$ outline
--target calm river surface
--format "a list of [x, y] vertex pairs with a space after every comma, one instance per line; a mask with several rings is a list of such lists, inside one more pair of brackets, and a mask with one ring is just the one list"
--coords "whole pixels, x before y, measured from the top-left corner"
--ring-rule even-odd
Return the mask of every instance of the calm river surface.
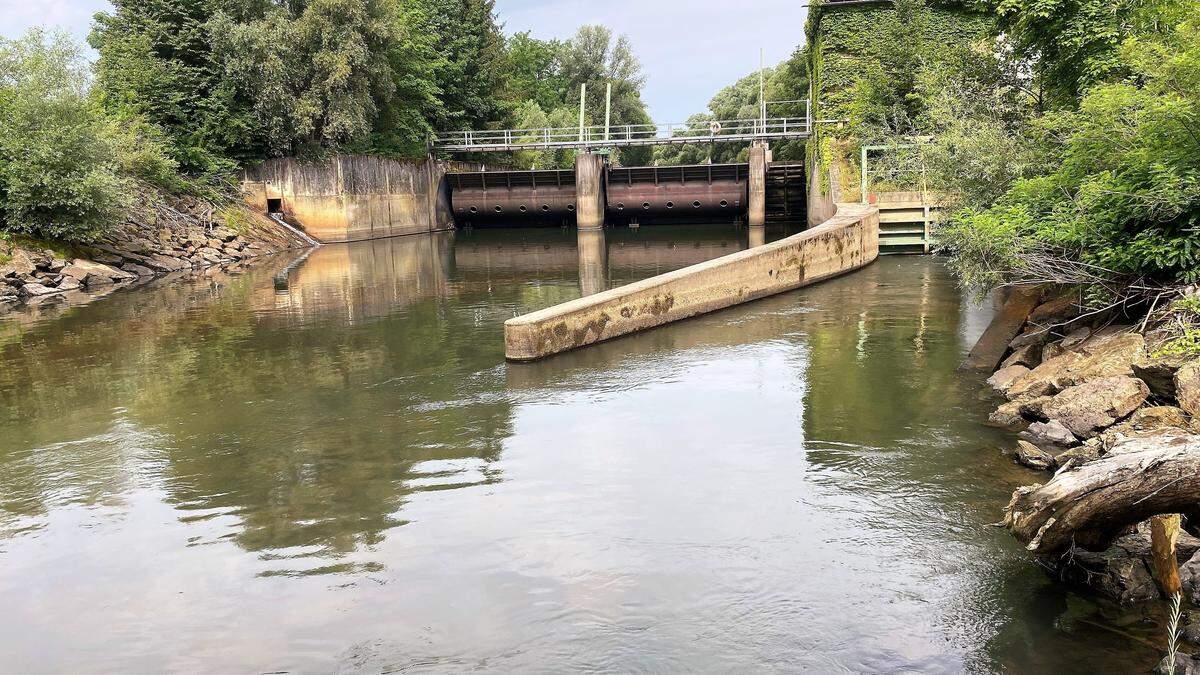
[[746, 247], [747, 230], [718, 226], [623, 229], [578, 243], [571, 230], [485, 230], [322, 247], [302, 261], [283, 256], [231, 273], [119, 291], [88, 306], [0, 317], [0, 654], [5, 672], [433, 672], [484, 671], [1145, 672], [1156, 659], [1149, 618], [1110, 611], [1051, 583], [994, 523], [1013, 486], [1045, 479], [1015, 467], [998, 452], [1011, 438], [979, 424], [988, 411], [977, 379], [953, 371], [990, 314], [965, 304], [940, 259], [892, 256], [845, 278], [525, 366], [504, 363], [501, 323], [511, 316]]

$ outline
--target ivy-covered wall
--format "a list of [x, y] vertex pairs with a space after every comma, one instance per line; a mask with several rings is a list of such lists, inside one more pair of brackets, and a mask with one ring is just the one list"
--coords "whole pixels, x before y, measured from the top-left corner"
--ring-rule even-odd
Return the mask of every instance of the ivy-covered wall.
[[[930, 78], [923, 77], [959, 58], [963, 50], [991, 49], [995, 22], [986, 11], [958, 3], [927, 4], [921, 0], [881, 0], [877, 2], [842, 6], [830, 1], [812, 5], [806, 27], [806, 47], [814, 120], [820, 120], [807, 147], [807, 161], [814, 184], [810, 190], [810, 204], [815, 196], [826, 200], [853, 201], [860, 199], [858, 158], [861, 145], [893, 134], [901, 128], [920, 133], [922, 82]], [[831, 166], [839, 184], [830, 186]]]

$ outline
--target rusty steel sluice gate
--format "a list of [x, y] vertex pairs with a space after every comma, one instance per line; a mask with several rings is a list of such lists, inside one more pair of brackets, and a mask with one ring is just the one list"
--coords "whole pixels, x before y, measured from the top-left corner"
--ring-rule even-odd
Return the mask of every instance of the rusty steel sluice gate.
[[[739, 163], [656, 167], [606, 167], [603, 176], [605, 219], [610, 224], [658, 222], [737, 220], [745, 216], [748, 202], [749, 164]], [[575, 216], [576, 185], [575, 172], [570, 169], [470, 172], [447, 174], [454, 217], [460, 225], [569, 224]]]

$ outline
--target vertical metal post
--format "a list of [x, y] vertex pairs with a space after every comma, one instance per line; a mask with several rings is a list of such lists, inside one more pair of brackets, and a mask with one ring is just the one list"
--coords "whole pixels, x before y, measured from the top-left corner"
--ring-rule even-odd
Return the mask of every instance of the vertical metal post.
[[579, 140], [582, 144], [584, 140], [584, 112], [586, 100], [586, 83], [581, 83], [580, 103], [579, 120]]
[[760, 102], [760, 116], [761, 128], [765, 133], [766, 119], [765, 81], [765, 76], [764, 53], [762, 48], [760, 48], [760, 90], [759, 94]]
[[609, 142], [610, 132], [611, 104], [612, 85], [610, 81], [606, 86], [605, 124], [604, 141]]
[[868, 203], [867, 188], [867, 157], [868, 151], [866, 146], [863, 146], [861, 153], [861, 167], [860, 174], [861, 178], [860, 185], [860, 201], [864, 204]]

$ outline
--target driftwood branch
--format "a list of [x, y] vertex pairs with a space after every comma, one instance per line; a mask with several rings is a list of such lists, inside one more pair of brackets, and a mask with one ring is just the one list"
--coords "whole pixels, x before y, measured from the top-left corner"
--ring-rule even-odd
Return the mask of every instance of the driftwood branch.
[[1182, 435], [1130, 439], [1117, 444], [1105, 457], [1060, 471], [1045, 485], [1018, 488], [1006, 508], [1003, 523], [1031, 551], [1042, 554], [1059, 552], [1074, 544], [1090, 550], [1103, 550], [1113, 538], [1130, 526], [1155, 515], [1176, 513], [1195, 514], [1200, 500], [1200, 436]]

